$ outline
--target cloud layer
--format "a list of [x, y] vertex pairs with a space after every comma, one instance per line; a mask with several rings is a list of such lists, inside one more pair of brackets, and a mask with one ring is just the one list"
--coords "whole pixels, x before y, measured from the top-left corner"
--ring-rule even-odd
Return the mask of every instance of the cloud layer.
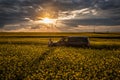
[[120, 0], [0, 0], [0, 28], [1, 28], [5, 29], [7, 25], [8, 28], [9, 26], [9, 30], [14, 29], [12, 28], [17, 29], [18, 27], [14, 26], [14, 27], [11, 28], [10, 26], [12, 25], [12, 26], [17, 24], [17, 26], [19, 25], [19, 28], [24, 28], [22, 26], [26, 27], [28, 25], [34, 26], [39, 24], [32, 23], [29, 21], [33, 21], [34, 22], [40, 18], [44, 16], [50, 17], [53, 18], [58, 18], [61, 23], [67, 26], [72, 26], [74, 27], [80, 25], [92, 25], [109, 26], [119, 26], [120, 24]]

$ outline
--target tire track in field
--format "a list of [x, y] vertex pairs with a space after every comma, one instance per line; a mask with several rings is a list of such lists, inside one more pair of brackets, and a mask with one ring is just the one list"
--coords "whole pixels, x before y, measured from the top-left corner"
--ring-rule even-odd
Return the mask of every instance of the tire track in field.
[[[19, 75], [15, 78], [18, 80], [21, 80], [25, 78], [29, 75], [36, 73], [36, 70], [38, 70], [38, 68], [41, 62], [45, 60], [49, 55], [50, 54], [54, 52], [55, 48], [49, 48], [51, 49], [47, 50], [44, 52], [39, 56], [31, 62], [27, 64], [30, 68], [30, 73], [28, 70], [28, 73], [25, 77], [24, 74]], [[32, 70], [32, 74], [31, 72]]]
[[[39, 56], [35, 59], [28, 63], [27, 66], [28, 66], [30, 71], [27, 72], [29, 73], [25, 76], [26, 75], [22, 74], [16, 76], [16, 80], [22, 80], [28, 76], [28, 75], [36, 73], [36, 70], [38, 70], [40, 63], [45, 60], [48, 56], [50, 54], [53, 52], [54, 52], [55, 48], [51, 48], [49, 49], [44, 52]], [[24, 66], [25, 68], [27, 67], [25, 66]], [[31, 72], [32, 72], [32, 73], [31, 74]]]
[[51, 49], [47, 50], [44, 52], [38, 57], [34, 60], [33, 59], [32, 63], [30, 63], [31, 68], [33, 66], [39, 66], [40, 62], [44, 61], [48, 56], [50, 54], [54, 52], [55, 48], [49, 48]]

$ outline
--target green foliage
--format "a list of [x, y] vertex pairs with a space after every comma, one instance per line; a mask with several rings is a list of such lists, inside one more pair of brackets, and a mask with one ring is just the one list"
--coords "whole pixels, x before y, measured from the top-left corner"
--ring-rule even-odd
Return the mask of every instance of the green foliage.
[[[0, 79], [3, 80], [119, 80], [120, 74], [120, 66], [119, 68], [120, 62], [120, 40], [118, 39], [103, 39], [97, 38], [99, 39], [94, 38], [90, 38], [91, 47], [89, 48], [85, 48], [65, 47], [51, 47], [53, 48], [47, 47], [47, 43], [48, 39], [44, 38], [0, 38]], [[0, 35], [4, 35], [2, 34], [0, 34]], [[102, 33], [101, 36], [103, 35]], [[58, 39], [53, 39], [56, 40]]]

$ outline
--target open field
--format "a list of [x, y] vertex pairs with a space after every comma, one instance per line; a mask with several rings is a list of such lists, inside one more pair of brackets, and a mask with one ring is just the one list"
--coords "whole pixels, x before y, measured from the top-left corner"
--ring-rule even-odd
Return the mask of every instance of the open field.
[[[0, 79], [3, 80], [101, 80], [119, 80], [120, 76], [120, 66], [119, 68], [120, 62], [120, 33], [0, 33]], [[47, 47], [48, 39], [49, 38], [51, 37], [54, 41], [56, 41], [62, 36], [89, 36], [90, 38], [91, 47], [89, 48], [85, 48], [65, 47]]]

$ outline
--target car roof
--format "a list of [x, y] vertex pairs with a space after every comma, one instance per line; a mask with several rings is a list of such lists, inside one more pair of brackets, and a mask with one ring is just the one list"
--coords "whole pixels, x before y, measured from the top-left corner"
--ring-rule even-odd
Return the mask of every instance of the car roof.
[[86, 36], [68, 36], [68, 38], [89, 38]]

